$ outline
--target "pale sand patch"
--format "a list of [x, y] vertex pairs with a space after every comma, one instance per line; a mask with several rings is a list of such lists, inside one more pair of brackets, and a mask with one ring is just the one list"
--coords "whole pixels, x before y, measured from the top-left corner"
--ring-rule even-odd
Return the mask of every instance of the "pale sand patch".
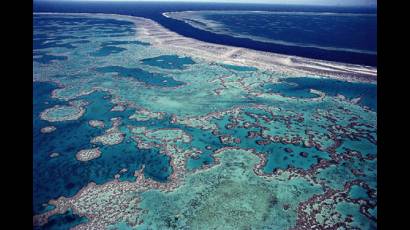
[[56, 127], [54, 126], [47, 126], [42, 128], [41, 129], [41, 133], [50, 133], [56, 130]]

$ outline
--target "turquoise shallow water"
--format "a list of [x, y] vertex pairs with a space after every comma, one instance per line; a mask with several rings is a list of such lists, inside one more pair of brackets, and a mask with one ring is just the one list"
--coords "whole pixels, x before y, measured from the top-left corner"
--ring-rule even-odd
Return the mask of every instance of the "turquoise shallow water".
[[107, 45], [100, 48], [100, 49], [90, 55], [97, 57], [106, 56], [107, 56], [111, 54], [119, 53], [126, 50], [127, 49], [123, 48], [114, 46], [112, 46]]
[[305, 170], [309, 169], [312, 165], [317, 164], [320, 160], [325, 159], [329, 160], [330, 159], [329, 155], [321, 151], [318, 151], [314, 149], [299, 147], [300, 146], [290, 147], [285, 147], [285, 145], [279, 144], [276, 146], [272, 147], [271, 151], [268, 154], [268, 160], [266, 165], [263, 169], [265, 173], [270, 173], [278, 169], [286, 169], [289, 167], [300, 168]]
[[363, 188], [359, 186], [353, 186], [350, 191], [349, 193], [351, 198], [354, 199], [366, 199], [370, 196], [367, 195], [367, 191]]
[[142, 61], [144, 64], [158, 67], [166, 69], [184, 69], [190, 65], [195, 63], [191, 58], [187, 57], [179, 57], [176, 55], [163, 55], [153, 58], [143, 59]]
[[159, 74], [148, 72], [138, 68], [127, 68], [119, 66], [107, 66], [105, 67], [100, 67], [96, 69], [97, 71], [105, 73], [116, 73], [123, 77], [131, 77], [136, 79], [141, 82], [143, 82], [148, 85], [151, 85], [167, 87], [173, 87], [182, 85], [185, 83], [172, 79], [174, 78], [167, 77]]
[[101, 45], [100, 49], [90, 54], [93, 56], [98, 57], [107, 56], [111, 54], [121, 53], [122, 52], [128, 49], [116, 46], [117, 45], [133, 44], [137, 45], [141, 45], [145, 46], [149, 45], [148, 43], [136, 41], [109, 41], [107, 42], [103, 42]]
[[258, 69], [254, 67], [244, 66], [239, 66], [233, 65], [223, 64], [222, 66], [227, 68], [230, 69], [238, 71], [254, 71]]

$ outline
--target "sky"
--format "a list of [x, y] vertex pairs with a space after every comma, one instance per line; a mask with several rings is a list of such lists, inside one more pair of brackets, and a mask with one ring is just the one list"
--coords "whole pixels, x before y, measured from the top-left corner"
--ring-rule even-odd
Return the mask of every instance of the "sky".
[[47, 0], [50, 1], [104, 1], [119, 2], [123, 1], [132, 2], [156, 1], [165, 2], [219, 2], [240, 3], [260, 3], [283, 4], [289, 4], [312, 5], [317, 5], [340, 6], [377, 6], [377, 0]]

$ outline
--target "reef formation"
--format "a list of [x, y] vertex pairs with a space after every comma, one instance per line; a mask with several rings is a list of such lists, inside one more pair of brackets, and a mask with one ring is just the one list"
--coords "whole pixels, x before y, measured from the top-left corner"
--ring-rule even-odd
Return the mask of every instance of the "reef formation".
[[33, 173], [33, 223], [36, 229], [55, 229], [59, 227], [78, 229], [377, 229], [377, 155], [376, 68], [336, 63], [259, 52], [241, 48], [210, 44], [183, 37], [168, 30], [148, 19], [118, 15], [92, 14], [51, 14], [34, 14], [33, 86], [34, 90], [33, 113]]

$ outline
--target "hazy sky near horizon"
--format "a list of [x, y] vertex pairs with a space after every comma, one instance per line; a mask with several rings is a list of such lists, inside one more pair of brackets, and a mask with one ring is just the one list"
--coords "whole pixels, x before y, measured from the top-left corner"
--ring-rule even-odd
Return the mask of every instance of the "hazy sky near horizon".
[[[313, 5], [318, 5], [341, 6], [377, 6], [377, 0], [42, 0], [45, 1], [61, 1], [59, 2], [66, 1], [95, 1], [124, 2], [153, 2], [219, 2], [240, 3], [260, 3], [283, 4], [290, 4]], [[41, 0], [33, 0], [36, 1], [43, 1]]]

